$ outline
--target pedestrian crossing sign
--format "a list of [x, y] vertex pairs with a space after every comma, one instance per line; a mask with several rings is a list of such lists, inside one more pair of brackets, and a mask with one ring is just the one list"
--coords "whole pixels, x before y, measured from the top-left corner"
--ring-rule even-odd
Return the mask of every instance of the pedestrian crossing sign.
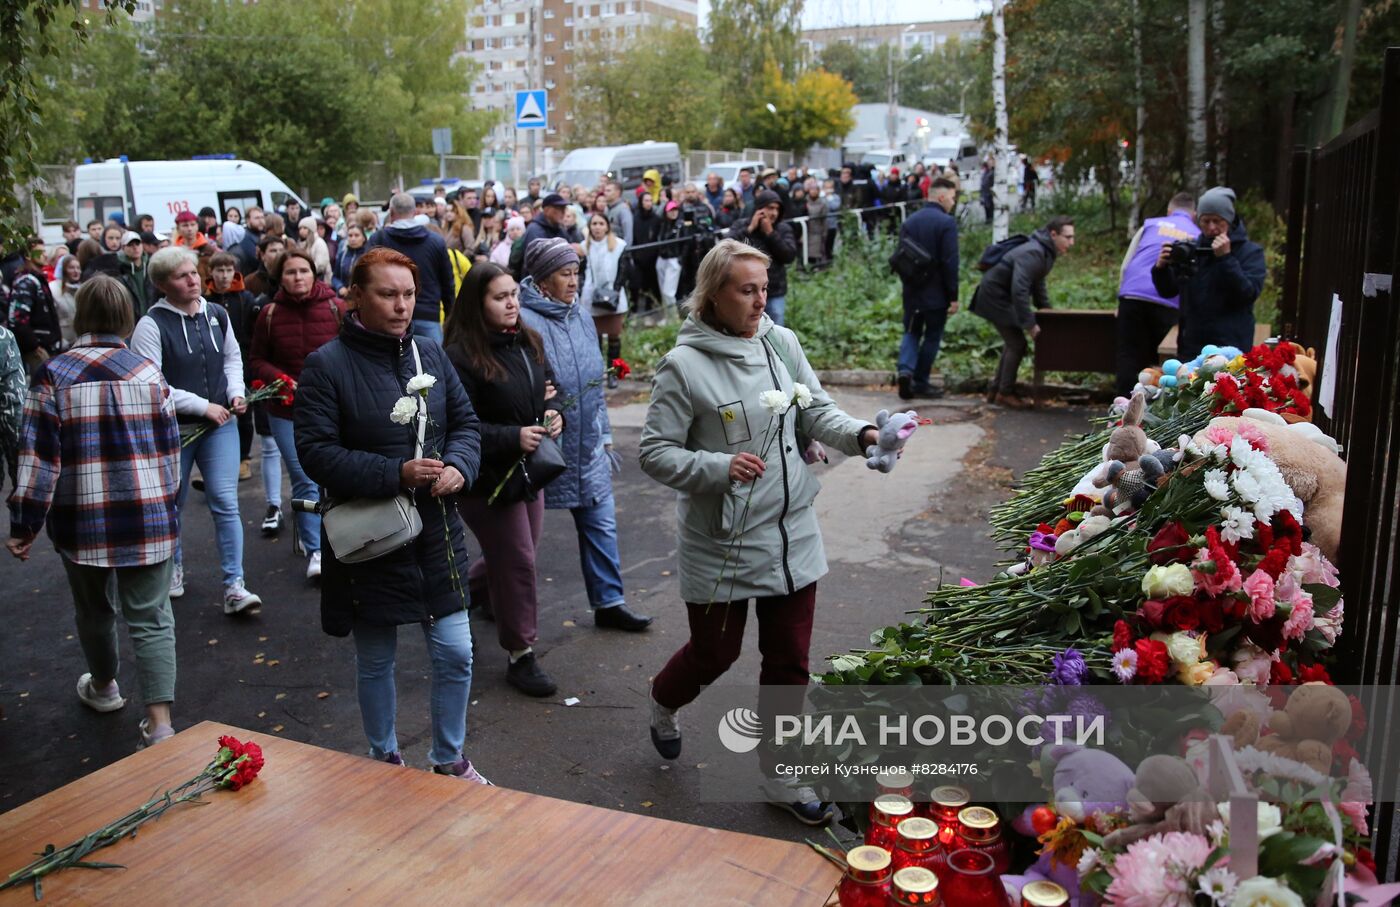
[[515, 126], [519, 129], [544, 129], [547, 125], [547, 95], [546, 90], [522, 90], [516, 92], [515, 117]]

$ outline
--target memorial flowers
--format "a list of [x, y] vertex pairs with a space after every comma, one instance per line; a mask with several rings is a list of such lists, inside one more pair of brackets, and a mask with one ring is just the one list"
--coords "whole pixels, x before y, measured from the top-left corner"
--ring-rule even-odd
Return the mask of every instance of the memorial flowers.
[[[285, 406], [291, 406], [294, 401], [294, 380], [284, 374], [268, 385], [260, 380], [252, 381], [251, 392], [244, 399], [245, 405], [250, 406], [263, 401], [276, 398]], [[187, 434], [182, 434], [181, 447], [187, 446], [217, 426], [205, 419], [194, 430]]]
[[49, 843], [39, 858], [11, 874], [0, 886], [0, 890], [32, 883], [36, 901], [42, 899], [42, 879], [65, 868], [109, 869], [126, 867], [115, 863], [90, 861], [86, 858], [96, 851], [114, 845], [127, 836], [134, 836], [142, 825], [160, 817], [177, 804], [203, 800], [204, 794], [221, 789], [236, 791], [255, 781], [264, 766], [264, 758], [260, 745], [250, 741], [245, 742], [231, 736], [221, 736], [218, 740], [219, 747], [213, 759], [197, 775], [151, 799], [125, 815], [60, 849]]

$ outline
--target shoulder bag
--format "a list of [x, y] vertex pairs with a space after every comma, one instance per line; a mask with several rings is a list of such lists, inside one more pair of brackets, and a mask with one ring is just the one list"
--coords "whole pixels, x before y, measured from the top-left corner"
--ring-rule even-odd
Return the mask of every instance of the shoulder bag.
[[[405, 491], [390, 498], [358, 498], [335, 504], [322, 512], [323, 532], [339, 562], [353, 564], [373, 560], [410, 544], [422, 531], [422, 522], [412, 495]], [[426, 401], [422, 395], [417, 395], [419, 410], [414, 459], [422, 458], [427, 417]], [[416, 375], [422, 375], [421, 361], [416, 342], [411, 340]]]
[[[540, 445], [525, 457], [521, 469], [528, 486], [536, 490], [541, 489], [556, 479], [566, 471], [567, 465], [562, 449], [554, 439], [547, 435], [540, 439]], [[533, 369], [528, 353], [521, 347], [520, 352], [525, 362], [533, 394]]]
[[619, 295], [615, 285], [608, 284], [599, 282], [595, 265], [597, 258], [606, 252], [599, 252], [588, 257], [588, 267], [591, 287], [590, 302], [591, 306], [609, 311], [616, 311], [619, 306]]

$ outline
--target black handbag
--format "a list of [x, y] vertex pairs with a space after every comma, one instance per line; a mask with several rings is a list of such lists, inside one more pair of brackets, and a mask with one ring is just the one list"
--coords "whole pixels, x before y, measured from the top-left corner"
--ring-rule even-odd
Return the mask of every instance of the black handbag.
[[[567, 464], [562, 449], [554, 439], [547, 435], [541, 438], [539, 446], [533, 451], [526, 455], [521, 467], [522, 473], [527, 484], [533, 490], [542, 489], [561, 475], [567, 470]], [[525, 364], [533, 388], [533, 369], [529, 356], [523, 348], [520, 351]]]
[[898, 276], [906, 280], [920, 280], [926, 275], [933, 261], [931, 254], [918, 243], [907, 236], [901, 236], [897, 248], [888, 261], [891, 270]]
[[588, 268], [592, 290], [589, 301], [592, 307], [612, 311], [616, 311], [620, 303], [620, 296], [615, 283], [611, 286], [597, 283], [596, 269], [593, 265], [596, 261], [596, 255], [588, 257]]

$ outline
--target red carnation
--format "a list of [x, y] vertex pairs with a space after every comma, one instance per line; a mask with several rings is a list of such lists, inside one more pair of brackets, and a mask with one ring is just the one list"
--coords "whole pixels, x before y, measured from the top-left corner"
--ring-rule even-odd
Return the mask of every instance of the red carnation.
[[1270, 684], [1277, 685], [1291, 685], [1294, 681], [1294, 676], [1292, 671], [1284, 661], [1279, 660], [1271, 663], [1270, 674]]
[[621, 358], [614, 358], [611, 363], [611, 367], [618, 379], [626, 378], [631, 372], [630, 366]]
[[1160, 641], [1151, 639], [1139, 639], [1133, 646], [1138, 655], [1137, 679], [1144, 683], [1160, 683], [1166, 678], [1169, 666], [1169, 656], [1165, 644]]
[[1300, 681], [1304, 683], [1316, 682], [1320, 682], [1333, 686], [1333, 682], [1325, 667], [1320, 664], [1314, 664], [1300, 667], [1298, 674]]
[[1175, 562], [1188, 563], [1194, 558], [1195, 550], [1191, 545], [1191, 537], [1180, 522], [1172, 521], [1164, 524], [1152, 538], [1146, 547], [1153, 564], [1164, 565]]
[[1168, 626], [1181, 631], [1189, 631], [1197, 629], [1201, 623], [1201, 609], [1198, 603], [1192, 596], [1174, 596], [1165, 602], [1164, 622]]
[[260, 379], [256, 379], [251, 382], [251, 388], [254, 392], [262, 389], [266, 386], [264, 382]]
[[1127, 623], [1120, 619], [1115, 622], [1113, 632], [1113, 651], [1116, 652], [1132, 647], [1134, 641], [1132, 632]]

